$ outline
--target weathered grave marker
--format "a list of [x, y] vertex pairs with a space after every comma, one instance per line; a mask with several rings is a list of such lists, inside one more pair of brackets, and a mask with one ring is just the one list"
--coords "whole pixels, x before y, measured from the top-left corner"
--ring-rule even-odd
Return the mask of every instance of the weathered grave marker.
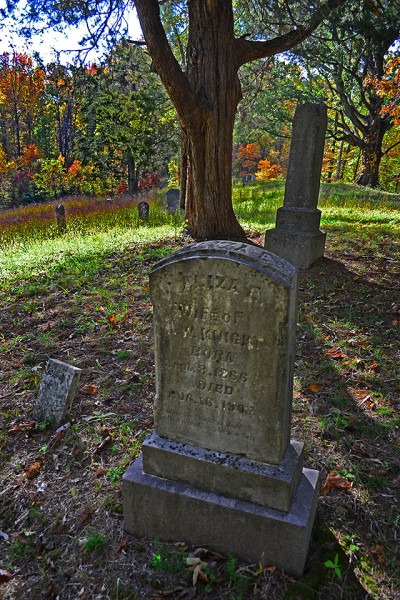
[[324, 254], [326, 234], [319, 230], [321, 211], [317, 209], [322, 164], [326, 129], [327, 125], [327, 110], [324, 104], [306, 103], [298, 106], [294, 117], [284, 200], [284, 205], [278, 209], [276, 219], [276, 228], [266, 231], [265, 238], [265, 248], [301, 268], [308, 268], [319, 258]]
[[68, 419], [72, 404], [80, 378], [81, 369], [55, 359], [49, 359], [44, 376], [41, 382], [34, 412], [34, 419], [41, 422], [48, 421], [55, 425], [59, 425]]
[[149, 204], [144, 201], [140, 201], [138, 205], [138, 215], [140, 220], [144, 222], [147, 222], [149, 217]]
[[166, 208], [168, 213], [175, 213], [180, 210], [180, 190], [177, 188], [172, 188], [167, 191], [166, 195], [167, 201], [167, 206]]
[[66, 220], [65, 207], [62, 205], [58, 205], [56, 206], [55, 207], [55, 211], [57, 223], [58, 231], [60, 233], [65, 233], [66, 231]]
[[125, 524], [128, 531], [140, 535], [182, 540], [234, 553], [248, 560], [275, 564], [297, 574], [303, 571], [316, 507], [318, 472], [303, 469], [303, 444], [290, 440], [291, 409], [297, 302], [297, 272], [294, 266], [274, 255], [252, 245], [221, 241], [205, 242], [184, 248], [158, 263], [150, 276], [150, 291], [154, 309], [156, 376], [155, 433], [143, 444], [143, 454], [125, 474], [123, 484]]
[[243, 174], [241, 178], [243, 186], [255, 180], [256, 180], [256, 176], [253, 174]]

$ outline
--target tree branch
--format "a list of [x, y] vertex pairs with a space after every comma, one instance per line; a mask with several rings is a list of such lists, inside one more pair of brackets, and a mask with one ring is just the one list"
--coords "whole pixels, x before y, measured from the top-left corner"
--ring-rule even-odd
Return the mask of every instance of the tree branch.
[[344, 4], [348, 0], [329, 0], [320, 7], [306, 24], [292, 30], [285, 34], [269, 40], [261, 41], [250, 41], [240, 38], [235, 40], [235, 64], [239, 67], [248, 62], [290, 50], [309, 36], [332, 11]]
[[168, 42], [161, 20], [158, 0], [135, 0], [135, 5], [144, 37], [156, 71], [160, 77], [175, 107], [182, 122], [189, 128], [195, 127], [201, 113], [201, 107], [196, 95], [173, 53]]
[[400, 144], [400, 140], [398, 141], [390, 146], [390, 147], [383, 152], [383, 155], [385, 155], [391, 150], [395, 147]]

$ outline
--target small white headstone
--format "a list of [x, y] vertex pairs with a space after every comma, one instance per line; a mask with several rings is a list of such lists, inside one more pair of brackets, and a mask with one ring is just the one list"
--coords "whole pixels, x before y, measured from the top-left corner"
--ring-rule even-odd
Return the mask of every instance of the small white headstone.
[[72, 404], [76, 391], [81, 373], [81, 369], [55, 359], [49, 359], [44, 376], [41, 383], [34, 412], [34, 416], [35, 420], [40, 422], [49, 421], [54, 425], [58, 425], [68, 420]]

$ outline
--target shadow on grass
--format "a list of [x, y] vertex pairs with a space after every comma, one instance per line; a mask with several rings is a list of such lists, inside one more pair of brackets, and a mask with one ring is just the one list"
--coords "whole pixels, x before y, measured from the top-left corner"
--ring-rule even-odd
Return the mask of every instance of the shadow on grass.
[[[397, 497], [396, 485], [399, 463], [395, 437], [399, 421], [396, 410], [399, 394], [396, 353], [400, 343], [399, 328], [393, 318], [394, 291], [398, 283], [394, 274], [385, 278], [381, 285], [350, 270], [341, 262], [325, 258], [300, 275], [300, 320], [296, 379], [300, 382], [302, 402], [294, 406], [294, 423], [305, 422], [310, 436], [307, 460], [326, 477], [329, 471], [337, 471], [353, 485], [350, 491], [331, 489], [319, 504], [319, 524], [315, 530], [314, 551], [301, 585], [322, 570], [326, 579], [328, 569], [321, 567], [326, 559], [333, 561], [337, 553], [342, 573], [347, 572], [346, 590], [343, 596], [333, 594], [332, 597], [365, 598], [367, 593], [379, 594], [368, 579], [367, 569], [382, 568], [395, 577], [395, 534], [396, 516], [392, 500]], [[356, 577], [342, 546], [345, 539], [355, 540], [358, 547], [354, 562], [361, 574]], [[331, 572], [332, 582], [338, 588], [344, 583]], [[309, 385], [316, 383], [320, 386], [319, 392], [310, 392]], [[325, 526], [328, 521], [338, 538]], [[366, 582], [365, 590], [358, 581]], [[377, 565], [375, 554], [380, 554]], [[303, 436], [306, 429], [301, 425]], [[315, 554], [318, 558], [314, 568]]]

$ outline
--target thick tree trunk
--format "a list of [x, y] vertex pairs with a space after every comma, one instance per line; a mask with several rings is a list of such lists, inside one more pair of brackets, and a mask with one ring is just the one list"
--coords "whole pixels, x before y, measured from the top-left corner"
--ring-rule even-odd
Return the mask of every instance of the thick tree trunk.
[[187, 76], [191, 85], [202, 105], [202, 118], [193, 126], [189, 121], [184, 128], [190, 140], [188, 156], [188, 176], [190, 183], [187, 190], [187, 203], [186, 210], [188, 229], [195, 239], [246, 239], [245, 233], [237, 220], [232, 207], [232, 141], [234, 121], [238, 103], [241, 98], [241, 89], [237, 74], [237, 67], [232, 59], [234, 52], [233, 17], [226, 2], [205, 2], [201, 0], [188, 1], [189, 13], [189, 32], [187, 62]]
[[[356, 180], [357, 184], [374, 188], [379, 185], [379, 170], [381, 161], [383, 154], [382, 147], [384, 135], [392, 126], [390, 119], [383, 118], [381, 114], [382, 100], [376, 96], [370, 100], [370, 113], [367, 122], [367, 129], [361, 144], [361, 173]], [[378, 65], [377, 70], [377, 74], [382, 77], [383, 69], [383, 56], [379, 56], [374, 63]]]
[[387, 130], [387, 126], [378, 114], [375, 118], [371, 125], [369, 133], [364, 139], [361, 148], [361, 160], [362, 166], [361, 173], [356, 180], [357, 185], [372, 187], [373, 188], [379, 186], [379, 169], [382, 157], [383, 156], [382, 147], [383, 138]]
[[382, 153], [378, 154], [373, 150], [367, 148], [362, 151], [362, 171], [358, 178], [356, 179], [356, 183], [361, 186], [365, 186], [373, 188], [377, 187], [379, 184], [379, 169], [382, 156]]

